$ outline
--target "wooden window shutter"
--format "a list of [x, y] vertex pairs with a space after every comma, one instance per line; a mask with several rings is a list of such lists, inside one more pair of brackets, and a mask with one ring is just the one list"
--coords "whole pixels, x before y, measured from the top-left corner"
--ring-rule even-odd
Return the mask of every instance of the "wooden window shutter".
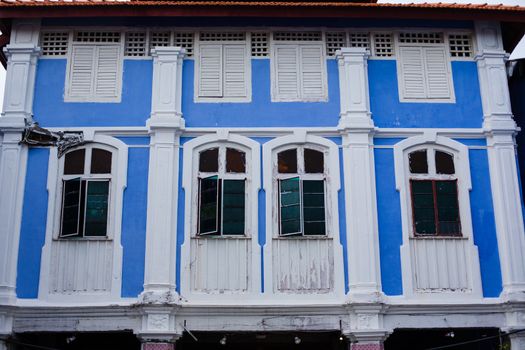
[[301, 73], [300, 75], [302, 98], [321, 98], [325, 97], [324, 79], [323, 70], [323, 57], [322, 52], [323, 48], [319, 45], [314, 46], [300, 46], [300, 59], [301, 63], [300, 65]]
[[429, 48], [424, 48], [425, 67], [427, 80], [427, 97], [431, 99], [435, 98], [438, 99], [445, 99], [451, 97], [451, 91], [450, 82], [448, 74], [447, 55], [444, 47], [431, 47]]
[[68, 88], [70, 97], [82, 97], [91, 96], [93, 92], [93, 83], [95, 70], [94, 65], [96, 52], [96, 48], [93, 46], [82, 46], [73, 46], [72, 49]]
[[276, 86], [275, 86], [278, 97], [282, 99], [296, 99], [300, 97], [299, 92], [299, 74], [298, 45], [287, 45], [285, 46], [278, 46], [275, 50], [275, 72]]
[[200, 45], [199, 62], [199, 96], [204, 97], [223, 97], [223, 74], [222, 70], [223, 66], [222, 59], [222, 45], [210, 45], [206, 44], [204, 45]]
[[98, 46], [97, 51], [94, 89], [94, 96], [100, 98], [117, 98], [119, 94], [120, 53], [120, 49], [119, 45], [105, 45], [103, 46]]
[[224, 65], [224, 78], [223, 95], [226, 97], [247, 97], [246, 66], [245, 60], [246, 58], [246, 46], [244, 45], [223, 45]]
[[419, 47], [400, 47], [401, 71], [400, 79], [401, 79], [402, 96], [406, 98], [427, 98], [425, 79], [424, 64], [423, 49]]

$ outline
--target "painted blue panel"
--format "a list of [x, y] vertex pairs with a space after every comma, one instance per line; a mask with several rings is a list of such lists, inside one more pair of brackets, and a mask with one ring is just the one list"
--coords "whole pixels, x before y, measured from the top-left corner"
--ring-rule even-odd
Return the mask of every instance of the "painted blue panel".
[[486, 140], [485, 138], [479, 139], [461, 139], [457, 138], [459, 139], [453, 139], [456, 141], [464, 144], [468, 146], [486, 146], [487, 144]]
[[502, 282], [496, 232], [492, 196], [488, 163], [487, 150], [469, 150], [472, 187], [470, 194], [472, 221], [474, 236], [474, 242], [478, 248], [480, 261], [480, 267], [482, 279], [483, 297], [498, 297], [502, 290]]
[[143, 291], [145, 264], [145, 253], [148, 179], [149, 148], [143, 147], [139, 148], [129, 148], [128, 153], [128, 171], [127, 186], [124, 193], [121, 242], [123, 249], [122, 284], [122, 297], [136, 297]]
[[252, 60], [252, 103], [194, 103], [194, 60], [185, 60], [183, 68], [183, 81], [182, 108], [187, 127], [203, 127], [218, 126], [225, 127], [248, 126], [254, 127], [261, 126], [270, 126], [279, 127], [283, 126], [296, 127], [319, 126], [336, 126], [338, 122], [340, 109], [338, 71], [336, 60], [327, 60], [328, 83], [329, 101], [316, 103], [308, 102], [271, 102], [270, 59]]
[[399, 142], [400, 142], [405, 139], [403, 138], [374, 138], [374, 145], [387, 146], [394, 145]]
[[120, 103], [65, 103], [63, 99], [64, 91], [67, 60], [63, 59], [39, 59], [35, 85], [34, 110], [35, 120], [45, 127], [76, 126], [144, 126], [146, 121], [149, 117], [151, 109], [152, 70], [152, 60], [124, 60], [123, 73], [123, 82], [122, 99]]
[[402, 225], [401, 220], [400, 197], [395, 185], [395, 177], [393, 149], [375, 149], [374, 152], [376, 173], [383, 176], [376, 176], [376, 182], [378, 219], [380, 262], [382, 287], [385, 294], [390, 296], [403, 294], [400, 249], [402, 242]]
[[117, 136], [115, 137], [128, 145], [149, 145], [150, 141], [150, 137], [145, 137], [125, 136]]
[[399, 101], [396, 60], [369, 60], [369, 82], [372, 116], [377, 127], [385, 127], [458, 128], [477, 128], [481, 127], [483, 117], [476, 63], [456, 61], [451, 63], [456, 97], [456, 103], [408, 103]]
[[349, 293], [349, 283], [348, 260], [347, 240], [346, 221], [346, 215], [345, 188], [344, 165], [343, 150], [339, 148], [340, 174], [340, 182], [341, 188], [338, 193], [338, 204], [339, 226], [340, 240], [343, 250], [344, 279], [345, 293]]
[[47, 180], [49, 156], [49, 149], [43, 148], [30, 148], [28, 154], [27, 168], [23, 202], [22, 220], [20, 238], [17, 272], [16, 291], [18, 298], [37, 298], [40, 274], [41, 254], [45, 241], [45, 236], [47, 216], [48, 197], [47, 188]]

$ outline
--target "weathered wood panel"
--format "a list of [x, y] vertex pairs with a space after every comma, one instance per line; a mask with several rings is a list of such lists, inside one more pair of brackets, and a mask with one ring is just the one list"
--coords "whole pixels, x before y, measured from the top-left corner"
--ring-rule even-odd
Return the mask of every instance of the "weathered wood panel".
[[278, 292], [297, 293], [327, 293], [333, 290], [334, 272], [333, 240], [325, 238], [302, 238], [294, 237], [285, 239], [281, 238], [273, 239], [273, 262], [274, 290]]

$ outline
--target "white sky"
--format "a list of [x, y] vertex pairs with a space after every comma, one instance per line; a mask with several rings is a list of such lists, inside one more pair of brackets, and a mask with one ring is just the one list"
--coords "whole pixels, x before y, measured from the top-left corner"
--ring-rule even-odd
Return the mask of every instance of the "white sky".
[[[427, 2], [429, 3], [433, 2], [452, 3], [462, 3], [485, 4], [483, 3], [492, 4], [518, 5], [525, 6], [525, 0], [440, 0], [436, 1], [432, 0], [378, 0], [379, 3], [423, 3]], [[3, 104], [4, 89], [5, 81], [5, 71], [2, 67], [0, 70], [0, 111]]]

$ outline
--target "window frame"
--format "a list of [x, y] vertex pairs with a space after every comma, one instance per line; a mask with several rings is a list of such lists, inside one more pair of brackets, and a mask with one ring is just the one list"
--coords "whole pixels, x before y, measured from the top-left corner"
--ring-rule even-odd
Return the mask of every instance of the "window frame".
[[[115, 234], [114, 229], [115, 216], [116, 186], [116, 174], [118, 165], [118, 161], [116, 151], [112, 148], [102, 144], [93, 143], [71, 149], [59, 159], [58, 174], [58, 182], [56, 190], [57, 196], [57, 207], [58, 211], [57, 220], [53, 234], [53, 240], [112, 240]], [[85, 215], [86, 206], [84, 204], [84, 214], [80, 213], [79, 207], [79, 221], [80, 215], [84, 215], [84, 221], [83, 219], [84, 229], [82, 235], [77, 232], [77, 236], [71, 235], [63, 236], [62, 232], [64, 205], [64, 191], [65, 181], [79, 178], [81, 182], [86, 182], [86, 193], [87, 191], [87, 183], [95, 181], [101, 181], [108, 182], [108, 197], [106, 227], [106, 235], [102, 236], [85, 236]], [[111, 173], [101, 174], [91, 174], [91, 162], [93, 149], [100, 149], [112, 153], [111, 162]], [[65, 159], [67, 154], [81, 149], [85, 149], [84, 168], [83, 174], [64, 174]], [[87, 194], [84, 194], [84, 200], [87, 201]], [[79, 201], [83, 197], [79, 195]]]

